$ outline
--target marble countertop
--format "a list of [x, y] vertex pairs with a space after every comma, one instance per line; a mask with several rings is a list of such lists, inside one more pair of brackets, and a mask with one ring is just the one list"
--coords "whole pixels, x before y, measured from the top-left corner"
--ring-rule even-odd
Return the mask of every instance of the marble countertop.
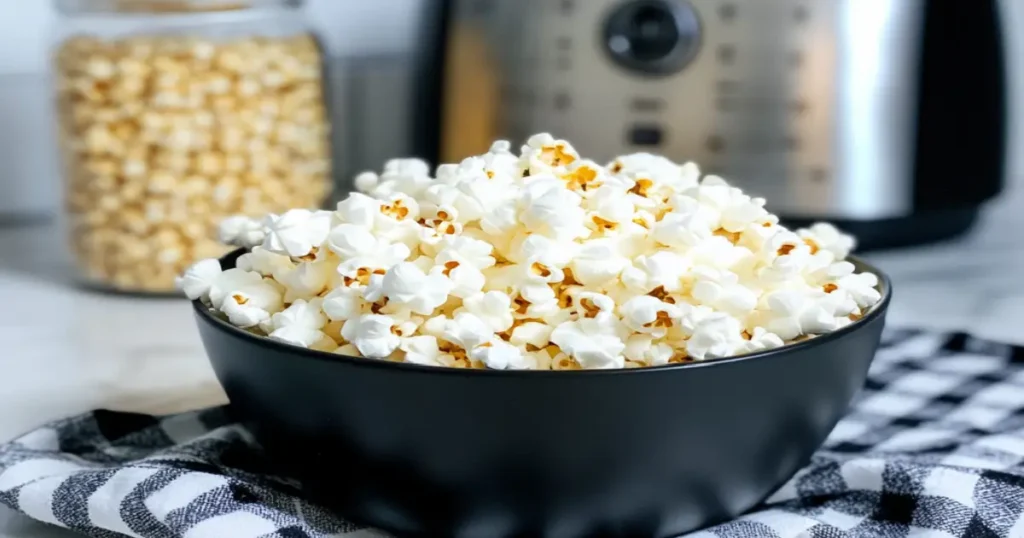
[[[49, 420], [96, 408], [152, 413], [168, 413], [221, 404], [226, 400], [205, 357], [195, 329], [189, 304], [185, 300], [140, 298], [103, 294], [74, 287], [65, 260], [62, 239], [53, 225], [0, 228], [0, 294], [7, 308], [0, 309], [0, 410], [0, 443]], [[893, 277], [895, 293], [889, 316], [890, 326], [967, 330], [988, 338], [1024, 343], [1024, 286], [1020, 286], [1020, 271], [1024, 266], [1024, 192], [1015, 192], [991, 206], [974, 232], [960, 241], [865, 256]], [[0, 538], [66, 537], [72, 534], [38, 525], [0, 509]]]

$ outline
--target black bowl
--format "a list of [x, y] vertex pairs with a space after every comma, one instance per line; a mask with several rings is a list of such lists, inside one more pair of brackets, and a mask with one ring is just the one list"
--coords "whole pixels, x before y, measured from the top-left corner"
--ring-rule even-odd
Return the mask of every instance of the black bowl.
[[[203, 343], [234, 410], [279, 465], [302, 482], [312, 497], [352, 520], [406, 535], [473, 537], [535, 536], [670, 536], [729, 519], [755, 506], [805, 464], [836, 424], [863, 383], [880, 338], [891, 293], [889, 281], [876, 269], [858, 262], [859, 269], [873, 272], [881, 278], [884, 300], [862, 319], [839, 331], [768, 352], [703, 362], [628, 370], [558, 372], [458, 370], [347, 357], [293, 347], [242, 331], [217, 318], [196, 301], [195, 311]], [[223, 268], [233, 267], [238, 251], [222, 259]]]

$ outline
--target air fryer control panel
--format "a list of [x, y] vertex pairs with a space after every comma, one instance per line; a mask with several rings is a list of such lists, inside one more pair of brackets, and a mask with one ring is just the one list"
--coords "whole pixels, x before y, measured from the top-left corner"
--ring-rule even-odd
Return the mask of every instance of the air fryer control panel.
[[649, 151], [699, 163], [706, 172], [720, 174], [742, 188], [768, 198], [771, 208], [788, 216], [869, 219], [908, 214], [912, 202], [917, 63], [924, 0], [872, 0], [867, 10], [864, 0], [526, 0], [475, 0], [456, 3], [455, 20], [483, 27], [494, 66], [500, 86], [499, 135], [519, 142], [534, 132], [547, 131], [571, 141], [585, 154], [607, 159], [626, 152]]

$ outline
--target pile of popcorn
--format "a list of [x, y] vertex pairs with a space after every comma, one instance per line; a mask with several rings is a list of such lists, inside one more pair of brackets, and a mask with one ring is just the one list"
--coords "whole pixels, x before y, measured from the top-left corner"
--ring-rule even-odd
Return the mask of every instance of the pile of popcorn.
[[179, 287], [193, 300], [200, 299], [234, 325], [281, 342], [334, 353], [434, 366], [501, 369], [600, 369], [654, 366], [752, 353], [833, 331], [852, 323], [881, 300], [877, 277], [844, 260], [855, 242], [826, 223], [795, 232], [778, 225], [778, 218], [764, 209], [765, 200], [748, 196], [716, 176], [703, 177], [694, 163], [678, 165], [662, 157], [641, 153], [620, 157], [606, 166], [582, 158], [568, 142], [542, 134], [531, 137], [517, 156], [506, 142], [495, 142], [488, 153], [438, 167], [435, 179], [421, 160], [392, 160], [380, 175], [365, 172], [355, 179], [358, 189], [332, 211], [293, 210], [257, 221], [238, 216], [222, 223], [222, 241], [251, 249], [237, 259], [236, 268], [223, 271], [215, 258], [196, 263], [179, 280]]
[[73, 37], [62, 44], [56, 55], [55, 77], [61, 139], [68, 190], [66, 200], [72, 247], [78, 266], [89, 280], [124, 290], [160, 292], [174, 291], [174, 278], [196, 260], [223, 254], [226, 248], [216, 240], [217, 224], [226, 217], [237, 214], [257, 216], [296, 207], [319, 207], [330, 188], [329, 125], [324, 101], [320, 50], [311, 35], [219, 39], [198, 37], [133, 35], [115, 39]]

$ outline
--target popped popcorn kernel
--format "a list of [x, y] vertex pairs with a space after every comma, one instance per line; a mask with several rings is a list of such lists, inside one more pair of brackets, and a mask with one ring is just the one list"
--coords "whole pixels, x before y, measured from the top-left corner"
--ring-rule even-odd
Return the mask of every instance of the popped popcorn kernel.
[[569, 143], [543, 133], [530, 138], [517, 156], [501, 141], [486, 154], [439, 166], [432, 177], [424, 162], [400, 158], [386, 163], [382, 173], [361, 173], [356, 182], [361, 190], [339, 203], [335, 212], [294, 210], [262, 219], [232, 218], [222, 225], [222, 238], [251, 249], [227, 272], [213, 259], [191, 266], [177, 281], [185, 294], [224, 314], [231, 323], [282, 342], [351, 356], [436, 367], [503, 370], [572, 370], [656, 367], [762, 352], [840, 329], [857, 321], [882, 300], [877, 275], [857, 272], [845, 259], [854, 241], [825, 223], [791, 232], [766, 210], [764, 199], [751, 197], [716, 176], [701, 176], [698, 166], [643, 153], [622, 156], [603, 167], [581, 157]]

